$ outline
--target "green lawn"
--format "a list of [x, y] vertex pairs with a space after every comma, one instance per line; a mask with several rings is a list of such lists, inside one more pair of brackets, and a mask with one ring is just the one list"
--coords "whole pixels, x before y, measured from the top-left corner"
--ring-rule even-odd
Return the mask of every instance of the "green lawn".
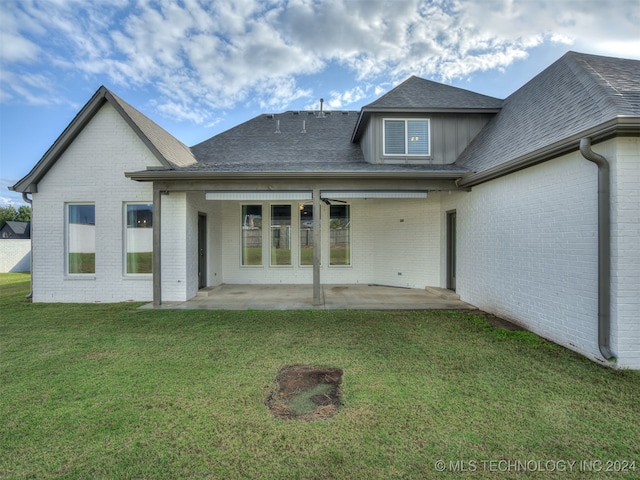
[[[0, 478], [268, 478], [281, 479], [496, 478], [506, 468], [527, 468], [541, 470], [524, 476], [562, 478], [637, 478], [640, 472], [640, 372], [609, 370], [526, 332], [509, 332], [489, 326], [482, 318], [467, 312], [275, 311], [136, 311], [137, 304], [94, 305], [32, 304], [24, 297], [29, 288], [28, 275], [0, 273]], [[343, 368], [343, 405], [335, 418], [309, 423], [274, 419], [263, 403], [281, 366], [304, 363]], [[635, 472], [583, 472], [585, 466], [595, 470], [629, 468], [633, 465], [615, 462], [635, 462]], [[438, 473], [435, 462], [444, 461], [445, 473]], [[450, 472], [452, 468], [477, 470], [473, 473]]]

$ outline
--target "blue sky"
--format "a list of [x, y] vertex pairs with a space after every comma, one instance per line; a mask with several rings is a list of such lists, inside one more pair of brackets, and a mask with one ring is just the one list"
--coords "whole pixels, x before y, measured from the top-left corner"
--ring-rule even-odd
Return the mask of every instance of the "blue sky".
[[0, 0], [0, 206], [22, 204], [21, 196], [6, 189], [29, 172], [99, 86], [103, 84], [190, 146], [259, 114], [318, 108], [320, 98], [325, 98], [325, 108], [358, 110], [409, 76], [416, 75], [503, 99], [568, 51], [640, 59], [640, 0], [329, 0], [179, 0]]

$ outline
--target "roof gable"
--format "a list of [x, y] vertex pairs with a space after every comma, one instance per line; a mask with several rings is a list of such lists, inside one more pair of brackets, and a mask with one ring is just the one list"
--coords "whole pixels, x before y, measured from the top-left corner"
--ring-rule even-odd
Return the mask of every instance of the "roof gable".
[[22, 192], [36, 192], [38, 183], [71, 144], [82, 130], [102, 107], [108, 101], [166, 169], [170, 169], [192, 165], [196, 162], [189, 148], [183, 144], [147, 117], [115, 95], [102, 85], [80, 111], [30, 172], [9, 189]]
[[365, 110], [380, 109], [406, 110], [415, 109], [434, 111], [471, 110], [499, 110], [503, 104], [501, 99], [480, 94], [467, 90], [428, 80], [416, 76], [412, 76], [364, 108]]
[[544, 153], [559, 155], [562, 151], [577, 150], [579, 137], [598, 129], [607, 122], [624, 117], [640, 117], [640, 61], [605, 57], [569, 52], [506, 99], [501, 110], [478, 135], [456, 161], [456, 165], [467, 168], [474, 173], [462, 180], [461, 184], [472, 184], [474, 175], [480, 179], [485, 172], [502, 172], [510, 162], [522, 162], [521, 169], [529, 162], [542, 161]]
[[352, 136], [352, 141], [359, 141], [365, 130], [372, 113], [394, 112], [405, 113], [495, 113], [500, 110], [503, 100], [480, 94], [467, 90], [427, 80], [416, 76], [412, 76], [384, 95], [361, 109], [360, 115]]
[[19, 236], [23, 237], [28, 238], [30, 234], [30, 222], [14, 221], [6, 221], [0, 230], [13, 234], [10, 236]]

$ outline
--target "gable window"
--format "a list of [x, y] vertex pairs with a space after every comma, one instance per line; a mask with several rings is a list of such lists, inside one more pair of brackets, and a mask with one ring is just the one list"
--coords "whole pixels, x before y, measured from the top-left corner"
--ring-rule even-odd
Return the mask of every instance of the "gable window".
[[95, 204], [67, 204], [67, 273], [71, 275], [82, 274], [95, 274]]
[[430, 123], [429, 119], [384, 119], [384, 133], [383, 135], [384, 155], [403, 155], [430, 156]]
[[126, 234], [125, 238], [126, 248], [126, 274], [152, 274], [153, 228], [152, 219], [153, 205], [147, 203], [143, 204], [133, 203], [125, 204], [126, 222]]
[[258, 266], [262, 265], [262, 205], [242, 205], [242, 257], [241, 261], [243, 266]]

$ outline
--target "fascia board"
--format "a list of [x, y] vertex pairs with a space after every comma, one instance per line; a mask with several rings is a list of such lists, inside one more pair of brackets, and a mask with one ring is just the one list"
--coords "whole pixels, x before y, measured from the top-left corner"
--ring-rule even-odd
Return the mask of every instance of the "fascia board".
[[169, 170], [145, 170], [147, 171], [126, 172], [124, 176], [136, 181], [146, 182], [178, 180], [182, 181], [213, 180], [255, 180], [276, 179], [281, 180], [306, 179], [383, 179], [387, 178], [396, 179], [424, 179], [455, 180], [461, 178], [465, 173], [461, 171], [425, 172], [305, 172], [212, 172]]

